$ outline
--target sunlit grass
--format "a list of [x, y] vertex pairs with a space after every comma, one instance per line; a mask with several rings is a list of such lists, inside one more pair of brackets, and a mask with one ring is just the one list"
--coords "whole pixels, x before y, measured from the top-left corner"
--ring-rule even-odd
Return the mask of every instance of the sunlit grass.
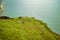
[[32, 17], [31, 18], [25, 17], [21, 17], [19, 18], [6, 19], [0, 19], [0, 40], [60, 40], [56, 37], [58, 36], [52, 33], [54, 32], [50, 31], [50, 30], [47, 25], [47, 24], [43, 22], [40, 20], [38, 20]]

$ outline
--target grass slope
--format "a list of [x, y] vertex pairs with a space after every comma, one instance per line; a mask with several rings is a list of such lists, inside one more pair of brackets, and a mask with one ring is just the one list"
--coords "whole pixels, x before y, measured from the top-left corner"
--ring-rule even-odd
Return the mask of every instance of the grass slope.
[[48, 27], [46, 23], [45, 23], [40, 20], [38, 20], [33, 17], [29, 18], [30, 17], [22, 17], [14, 18], [4, 17], [0, 17], [0, 40], [60, 40], [60, 35], [57, 34], [51, 31]]

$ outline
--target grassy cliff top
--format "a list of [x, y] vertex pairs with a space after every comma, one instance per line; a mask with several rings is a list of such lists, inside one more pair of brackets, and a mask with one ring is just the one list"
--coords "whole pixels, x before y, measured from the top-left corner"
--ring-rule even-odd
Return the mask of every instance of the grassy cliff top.
[[48, 28], [47, 24], [40, 20], [38, 20], [33, 17], [23, 17], [11, 18], [6, 16], [2, 16], [1, 18], [0, 16], [0, 40], [60, 40], [60, 35], [57, 34], [53, 32]]

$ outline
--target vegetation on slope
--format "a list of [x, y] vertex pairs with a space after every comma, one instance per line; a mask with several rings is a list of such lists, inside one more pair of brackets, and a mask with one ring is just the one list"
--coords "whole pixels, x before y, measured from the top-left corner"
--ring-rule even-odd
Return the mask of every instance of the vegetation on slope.
[[40, 20], [38, 20], [33, 17], [29, 18], [30, 17], [22, 17], [14, 18], [10, 18], [5, 16], [1, 16], [3, 17], [0, 17], [0, 40], [60, 40], [60, 35], [57, 34], [53, 32], [48, 28], [47, 24], [43, 22]]

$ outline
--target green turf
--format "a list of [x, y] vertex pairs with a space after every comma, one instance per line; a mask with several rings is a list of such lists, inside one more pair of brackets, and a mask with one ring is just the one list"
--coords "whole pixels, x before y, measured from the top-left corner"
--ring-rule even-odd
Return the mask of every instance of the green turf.
[[0, 40], [60, 40], [60, 35], [57, 34], [53, 32], [48, 28], [47, 24], [40, 20], [35, 19], [34, 17], [29, 17], [31, 18], [27, 17], [19, 17], [17, 18], [10, 18], [8, 19], [0, 18]]

